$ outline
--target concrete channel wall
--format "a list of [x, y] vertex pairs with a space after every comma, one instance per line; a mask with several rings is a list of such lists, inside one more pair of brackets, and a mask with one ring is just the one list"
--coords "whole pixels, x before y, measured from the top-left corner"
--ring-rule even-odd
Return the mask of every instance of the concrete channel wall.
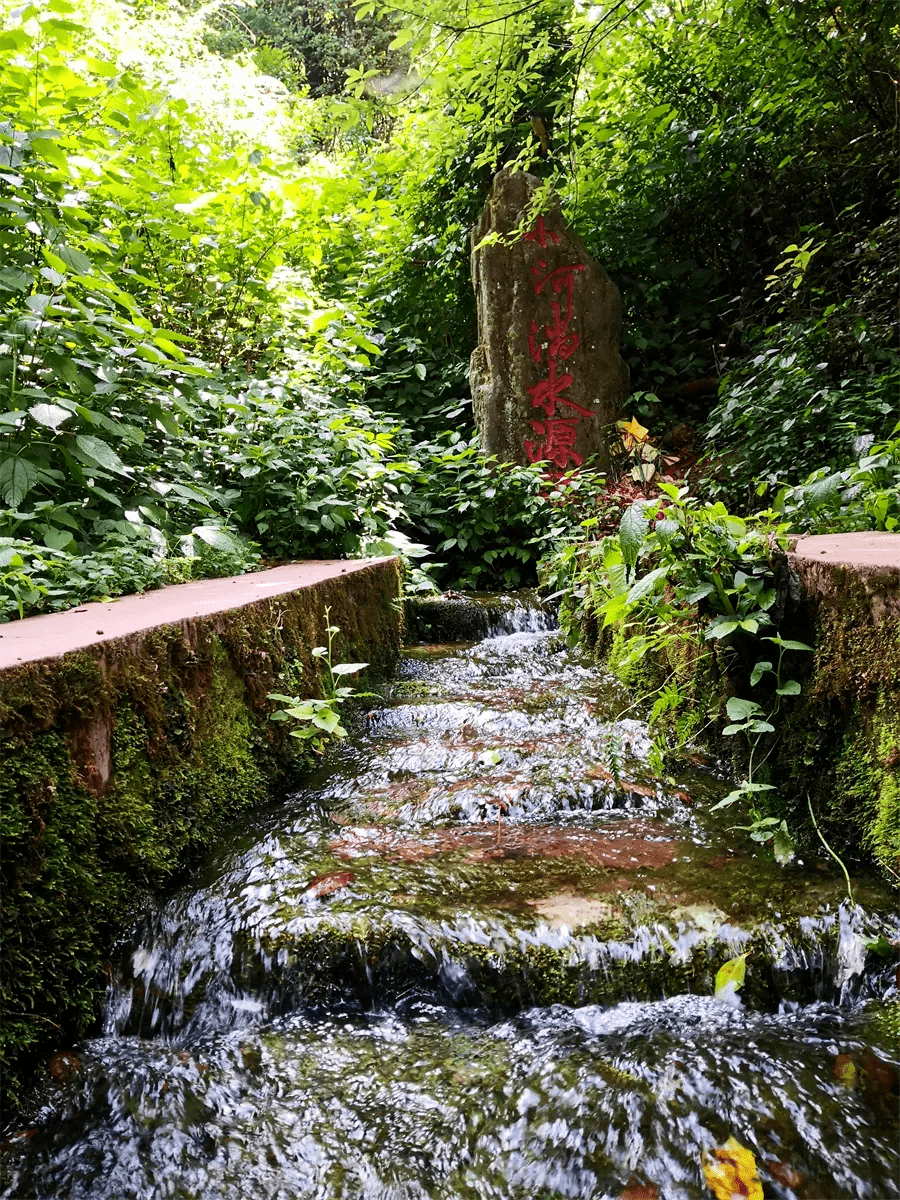
[[0, 625], [0, 803], [3, 903], [0, 1058], [8, 1100], [16, 1101], [21, 1083], [55, 1050], [68, 1046], [95, 1021], [105, 983], [105, 959], [141, 896], [170, 881], [239, 811], [265, 801], [277, 783], [303, 764], [301, 743], [289, 736], [287, 723], [272, 722], [270, 692], [311, 697], [318, 695], [321, 661], [310, 652], [326, 642], [326, 624], [338, 626], [334, 661], [368, 661], [374, 673], [390, 670], [402, 644], [401, 576], [397, 559], [300, 563], [244, 576], [180, 585], [137, 596]]
[[786, 555], [793, 600], [801, 616], [800, 632], [815, 648], [802, 695], [789, 711], [774, 770], [798, 799], [806, 799], [849, 848], [861, 848], [873, 856], [894, 883], [900, 882], [900, 533], [868, 532], [801, 537]]

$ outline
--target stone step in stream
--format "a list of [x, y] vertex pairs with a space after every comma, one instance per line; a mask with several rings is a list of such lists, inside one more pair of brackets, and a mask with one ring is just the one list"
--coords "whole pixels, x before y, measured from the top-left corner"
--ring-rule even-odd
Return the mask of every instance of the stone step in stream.
[[[853, 879], [854, 905], [833, 863], [774, 864], [712, 807], [730, 786], [702, 756], [674, 779], [654, 774], [649, 733], [614, 680], [567, 649], [539, 607], [506, 605], [481, 641], [411, 647], [385, 692], [303, 788], [247, 816], [180, 892], [142, 918], [116, 961], [102, 1034], [74, 1049], [69, 1067], [13, 1150], [5, 1196], [93, 1200], [136, 1198], [484, 1198], [636, 1200], [709, 1200], [703, 1159], [733, 1137], [753, 1155], [763, 1196], [789, 1200], [899, 1196], [897, 1096], [900, 926], [891, 894], [874, 877]], [[746, 953], [746, 981], [736, 994], [713, 996], [718, 968]]]

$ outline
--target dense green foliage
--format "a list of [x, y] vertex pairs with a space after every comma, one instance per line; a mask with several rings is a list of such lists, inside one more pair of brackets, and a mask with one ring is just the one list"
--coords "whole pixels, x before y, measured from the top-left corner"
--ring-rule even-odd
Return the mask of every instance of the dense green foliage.
[[[723, 376], [707, 429], [711, 453], [694, 487], [744, 512], [782, 487], [818, 474], [796, 517], [874, 442], [887, 439], [894, 423], [898, 377], [893, 299], [896, 282], [894, 16], [884, 0], [743, 3], [580, 11], [556, 0], [512, 10], [437, 0], [412, 12], [399, 3], [339, 5], [176, 8], [148, 5], [130, 16], [112, 0], [46, 1], [7, 11], [0, 40], [2, 192], [0, 211], [0, 423], [0, 602], [7, 617], [276, 559], [422, 542], [433, 555], [432, 575], [446, 585], [510, 586], [529, 581], [548, 543], [575, 531], [600, 483], [587, 479], [563, 503], [534, 468], [492, 469], [473, 449], [465, 367], [475, 336], [466, 233], [496, 166], [515, 162], [552, 179], [577, 227], [624, 289], [626, 345], [634, 385], [658, 394], [653, 431], [703, 410], [677, 391], [691, 375]], [[841, 527], [889, 520], [895, 485], [880, 466], [884, 503], [841, 508]], [[288, 81], [273, 90], [261, 69]]]

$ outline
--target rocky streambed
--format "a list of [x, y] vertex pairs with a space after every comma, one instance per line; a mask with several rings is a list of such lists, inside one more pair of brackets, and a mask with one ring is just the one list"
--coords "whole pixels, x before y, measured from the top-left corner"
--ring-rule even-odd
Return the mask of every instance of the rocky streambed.
[[[302, 790], [252, 814], [184, 889], [142, 921], [116, 964], [102, 1035], [79, 1046], [29, 1129], [8, 1143], [7, 1197], [118, 1199], [479, 1198], [653, 1200], [709, 1200], [702, 1155], [733, 1137], [753, 1154], [764, 1196], [795, 1200], [900, 1196], [897, 1097], [900, 930], [894, 898], [875, 879], [854, 879], [854, 905], [834, 864], [815, 860], [778, 867], [710, 807], [729, 787], [701, 759], [674, 778], [653, 775], [648, 732], [614, 681], [567, 649], [539, 609], [517, 607], [482, 641], [411, 648], [384, 696]], [[713, 997], [718, 967], [746, 952], [746, 981], [736, 996]]]

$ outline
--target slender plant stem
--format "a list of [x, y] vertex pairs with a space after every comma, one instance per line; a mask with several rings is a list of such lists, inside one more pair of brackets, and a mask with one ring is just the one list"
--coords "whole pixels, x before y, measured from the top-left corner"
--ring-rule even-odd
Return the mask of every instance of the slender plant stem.
[[854, 903], [853, 898], [850, 877], [845, 865], [841, 859], [837, 854], [830, 846], [824, 837], [817, 823], [809, 795], [807, 794], [808, 807], [814, 828], [821, 842], [829, 854], [837, 863], [840, 867], [844, 875], [846, 881], [848, 897], [852, 905]]

